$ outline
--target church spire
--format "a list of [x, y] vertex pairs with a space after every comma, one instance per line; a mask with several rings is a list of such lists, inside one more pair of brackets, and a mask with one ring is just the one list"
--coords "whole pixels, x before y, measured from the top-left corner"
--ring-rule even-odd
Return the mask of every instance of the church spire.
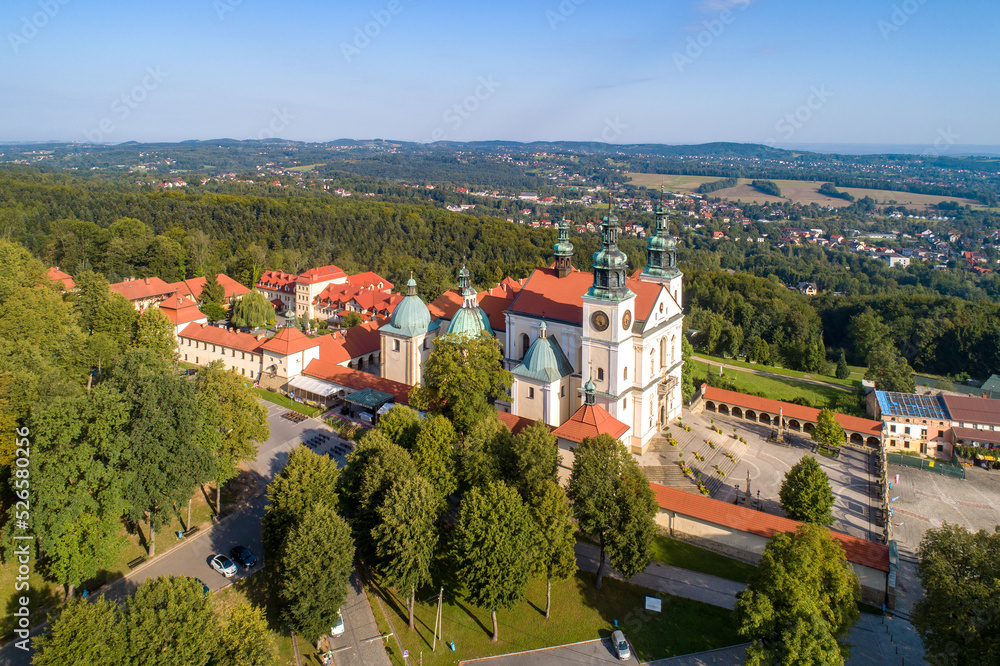
[[655, 211], [655, 223], [648, 236], [646, 251], [647, 256], [646, 265], [642, 272], [642, 277], [661, 278], [672, 278], [680, 275], [676, 262], [676, 255], [677, 239], [669, 234], [667, 219], [667, 214], [662, 204], [663, 197], [661, 188], [661, 199]]
[[621, 301], [633, 296], [626, 284], [627, 256], [618, 248], [618, 240], [620, 229], [617, 217], [613, 214], [611, 200], [609, 193], [609, 205], [608, 214], [602, 221], [602, 249], [593, 254], [593, 283], [588, 292], [588, 296], [616, 302]]
[[572, 259], [574, 246], [569, 240], [569, 221], [564, 218], [558, 224], [558, 242], [554, 245], [555, 261], [555, 266], [559, 278], [567, 277], [572, 271]]

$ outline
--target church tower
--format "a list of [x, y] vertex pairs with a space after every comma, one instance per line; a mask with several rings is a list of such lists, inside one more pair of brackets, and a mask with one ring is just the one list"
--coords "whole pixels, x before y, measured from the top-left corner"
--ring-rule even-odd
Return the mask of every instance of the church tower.
[[636, 295], [626, 286], [627, 256], [617, 247], [620, 230], [617, 218], [611, 210], [609, 201], [608, 215], [602, 221], [602, 248], [592, 256], [593, 283], [582, 299], [583, 313], [582, 368], [590, 367], [598, 399], [611, 415], [628, 423], [632, 420], [624, 417], [628, 408], [626, 390], [630, 384], [629, 377], [635, 378], [635, 355], [632, 342]]
[[470, 273], [463, 263], [459, 276], [459, 287], [463, 300], [461, 308], [456, 312], [448, 326], [447, 333], [463, 335], [471, 337], [478, 337], [484, 331], [493, 336], [493, 330], [489, 322], [488, 317], [479, 306], [476, 292], [471, 285]]
[[646, 265], [640, 275], [641, 280], [661, 283], [665, 286], [679, 305], [682, 298], [682, 275], [677, 266], [676, 251], [678, 240], [670, 234], [667, 225], [667, 216], [661, 202], [656, 208], [654, 226], [648, 236], [646, 251]]
[[414, 385], [422, 382], [423, 367], [430, 354], [432, 341], [440, 327], [440, 320], [433, 321], [426, 305], [417, 293], [417, 284], [412, 275], [407, 283], [407, 294], [396, 307], [389, 322], [379, 329], [380, 339], [381, 376], [398, 382]]
[[569, 240], [569, 221], [564, 218], [558, 224], [558, 241], [554, 246], [555, 262], [555, 266], [559, 278], [563, 278], [570, 274], [573, 270], [572, 261], [574, 247]]

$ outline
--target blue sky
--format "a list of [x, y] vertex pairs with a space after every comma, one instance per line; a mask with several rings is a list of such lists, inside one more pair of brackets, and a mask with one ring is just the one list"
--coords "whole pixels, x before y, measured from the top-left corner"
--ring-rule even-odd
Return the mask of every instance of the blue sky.
[[309, 141], [378, 138], [410, 140], [603, 140], [615, 143], [698, 143], [706, 141], [979, 145], [1000, 145], [997, 27], [1000, 23], [1000, 4], [992, 0], [617, 0], [510, 0], [504, 3], [430, 2], [426, 0], [365, 0], [350, 3], [297, 0], [176, 0], [158, 3], [73, 0], [5, 0], [0, 7], [0, 141], [60, 140], [121, 142], [278, 136]]

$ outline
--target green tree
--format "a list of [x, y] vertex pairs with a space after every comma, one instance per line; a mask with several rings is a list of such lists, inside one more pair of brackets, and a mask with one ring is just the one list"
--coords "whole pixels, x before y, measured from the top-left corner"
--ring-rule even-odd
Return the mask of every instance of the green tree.
[[882, 341], [868, 355], [868, 369], [865, 375], [865, 379], [873, 380], [879, 390], [910, 393], [915, 391], [915, 382], [913, 378], [913, 370], [898, 350], [886, 341]]
[[930, 663], [968, 665], [1000, 662], [1000, 600], [997, 583], [1000, 578], [1000, 528], [991, 533], [983, 530], [972, 534], [963, 526], [946, 523], [941, 527], [928, 529], [919, 545], [917, 571], [924, 594], [913, 607], [912, 622], [922, 639], [926, 658]]
[[214, 302], [206, 302], [201, 306], [200, 310], [206, 317], [211, 324], [221, 321], [226, 319], [228, 315], [226, 309], [220, 303]]
[[493, 623], [492, 641], [498, 641], [497, 609], [509, 609], [522, 600], [525, 594], [530, 569], [531, 521], [527, 511], [517, 492], [501, 482], [493, 482], [481, 488], [474, 488], [463, 498], [451, 550], [456, 566], [457, 578], [469, 592], [468, 600], [478, 607], [490, 610]]
[[503, 368], [501, 347], [496, 339], [484, 332], [477, 338], [455, 335], [445, 335], [434, 339], [434, 348], [424, 366], [424, 384], [415, 386], [410, 394], [410, 404], [419, 409], [430, 409], [447, 417], [459, 433], [467, 433], [474, 423], [494, 409], [490, 404], [490, 400], [506, 398], [512, 383], [512, 374]]
[[412, 450], [412, 460], [419, 474], [428, 480], [443, 505], [447, 502], [447, 498], [457, 490], [458, 481], [454, 471], [456, 454], [455, 447], [457, 436], [451, 423], [443, 415], [428, 416], [422, 423]]
[[335, 461], [328, 457], [319, 455], [300, 444], [291, 451], [286, 465], [267, 487], [268, 505], [262, 521], [262, 533], [265, 550], [269, 558], [280, 560], [290, 531], [298, 524], [311, 507], [321, 505], [336, 507], [338, 503], [337, 484], [340, 472]]
[[158, 307], [149, 307], [140, 315], [137, 323], [134, 341], [134, 346], [151, 350], [167, 363], [172, 365], [177, 355], [177, 341], [174, 333], [175, 327]]
[[528, 502], [528, 509], [532, 522], [532, 574], [546, 576], [546, 599], [545, 618], [549, 619], [551, 604], [551, 584], [553, 579], [564, 580], [575, 574], [577, 568], [574, 549], [576, 543], [569, 504], [565, 492], [554, 480], [546, 480], [540, 486], [536, 486], [536, 492]]
[[747, 589], [737, 595], [736, 616], [740, 634], [752, 642], [747, 657], [747, 664], [843, 664], [850, 648], [841, 641], [860, 616], [857, 605], [860, 599], [860, 584], [839, 543], [832, 538], [827, 529], [817, 525], [803, 525], [794, 533], [778, 533], [766, 545], [756, 573]]
[[817, 420], [817, 424], [810, 435], [812, 440], [816, 442], [822, 447], [829, 449], [838, 449], [845, 443], [845, 434], [843, 428], [837, 420], [834, 412], [829, 409], [822, 409], [819, 414]]
[[275, 322], [276, 316], [274, 307], [261, 292], [254, 289], [235, 302], [232, 306], [230, 314], [230, 323], [236, 327], [246, 327], [254, 329], [272, 326]]
[[123, 295], [111, 291], [107, 300], [98, 307], [92, 319], [92, 335], [104, 333], [114, 342], [119, 354], [123, 353], [135, 340], [139, 316], [133, 305]]
[[458, 450], [458, 467], [460, 483], [464, 491], [473, 487], [485, 485], [490, 482], [510, 478], [509, 469], [512, 469], [513, 447], [513, 439], [509, 430], [499, 419], [497, 415], [493, 413], [476, 422], [465, 435]]
[[345, 314], [341, 319], [341, 326], [344, 328], [351, 328], [359, 325], [363, 322], [359, 313], [351, 311]]
[[66, 297], [74, 304], [80, 318], [80, 326], [83, 331], [89, 334], [93, 333], [93, 324], [97, 313], [110, 297], [108, 282], [101, 274], [89, 270], [76, 275], [73, 280], [77, 288]]
[[330, 506], [321, 504], [311, 507], [289, 534], [287, 546], [280, 562], [280, 596], [284, 605], [284, 614], [297, 630], [312, 642], [328, 631], [347, 595], [349, 577], [352, 571], [355, 548], [347, 522]]
[[218, 656], [214, 663], [218, 666], [269, 666], [278, 662], [277, 644], [268, 626], [263, 609], [244, 601], [229, 611], [221, 626]]
[[125, 623], [127, 663], [155, 666], [172, 666], [176, 664], [203, 666], [211, 662], [219, 646], [219, 624], [213, 608], [212, 595], [205, 595], [201, 582], [189, 577], [164, 576], [144, 582], [127, 603]]
[[126, 647], [124, 631], [116, 604], [100, 597], [91, 601], [71, 599], [50, 619], [48, 629], [34, 640], [35, 653], [31, 663], [35, 666], [61, 666], [77, 663], [82, 655], [86, 655], [86, 662], [94, 666], [119, 666], [125, 661]]
[[842, 380], [846, 380], [850, 376], [851, 372], [846, 359], [845, 353], [842, 350], [838, 359], [835, 377]]
[[833, 524], [831, 510], [834, 500], [828, 477], [813, 456], [805, 456], [787, 472], [779, 492], [780, 503], [788, 516], [794, 520], [823, 525]]
[[689, 402], [694, 396], [697, 390], [695, 386], [693, 376], [694, 368], [689, 361], [694, 352], [693, 347], [686, 336], [682, 336], [682, 398], [685, 402]]
[[201, 430], [202, 444], [213, 453], [216, 487], [216, 515], [222, 514], [221, 495], [222, 484], [238, 475], [240, 463], [256, 460], [259, 445], [268, 439], [270, 432], [266, 409], [246, 384], [246, 380], [230, 370], [225, 370], [222, 360], [215, 360], [207, 367], [199, 369], [196, 382], [196, 393], [202, 417]]
[[760, 364], [769, 364], [771, 355], [769, 346], [767, 342], [759, 336], [754, 336], [748, 341], [747, 352], [748, 360]]
[[200, 300], [203, 306], [209, 303], [213, 303], [221, 305], [225, 299], [225, 289], [218, 281], [218, 273], [213, 273], [207, 276], [202, 288], [200, 296]]
[[393, 485], [378, 511], [380, 522], [372, 531], [378, 563], [377, 570], [385, 583], [407, 597], [408, 621], [410, 629], [415, 629], [414, 616], [415, 594], [417, 588], [431, 582], [430, 570], [438, 540], [438, 533], [436, 523], [440, 506], [439, 495], [425, 477], [414, 476], [404, 479]]
[[584, 533], [597, 537], [600, 548], [600, 561], [596, 581], [596, 589], [601, 589], [607, 559], [626, 579], [631, 578], [644, 569], [650, 561], [652, 539], [655, 533], [656, 501], [648, 482], [633, 457], [618, 440], [603, 434], [593, 438], [586, 438], [576, 450], [569, 486], [568, 495], [573, 503], [573, 511]]
[[412, 451], [417, 435], [420, 431], [420, 418], [417, 412], [408, 406], [397, 404], [379, 418], [376, 429], [385, 434], [389, 440], [408, 451]]
[[869, 356], [873, 350], [887, 343], [891, 345], [889, 338], [890, 332], [889, 328], [875, 312], [870, 307], [866, 307], [864, 311], [851, 318], [848, 328], [848, 335], [852, 343], [856, 358], [865, 365], [870, 365]]
[[520, 493], [525, 502], [531, 503], [531, 497], [538, 492], [550, 482], [557, 482], [557, 470], [559, 459], [559, 451], [557, 441], [549, 427], [543, 421], [536, 421], [514, 436], [511, 449], [513, 469], [509, 481]]

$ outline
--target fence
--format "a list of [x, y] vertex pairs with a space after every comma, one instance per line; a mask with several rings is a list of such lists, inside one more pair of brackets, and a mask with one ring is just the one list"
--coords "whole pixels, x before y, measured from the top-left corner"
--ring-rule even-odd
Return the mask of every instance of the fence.
[[958, 462], [957, 457], [954, 457], [951, 463], [938, 460], [931, 460], [924, 458], [913, 456], [909, 456], [897, 453], [889, 453], [886, 455], [888, 464], [893, 464], [926, 470], [950, 477], [964, 479], [965, 475], [964, 468]]

